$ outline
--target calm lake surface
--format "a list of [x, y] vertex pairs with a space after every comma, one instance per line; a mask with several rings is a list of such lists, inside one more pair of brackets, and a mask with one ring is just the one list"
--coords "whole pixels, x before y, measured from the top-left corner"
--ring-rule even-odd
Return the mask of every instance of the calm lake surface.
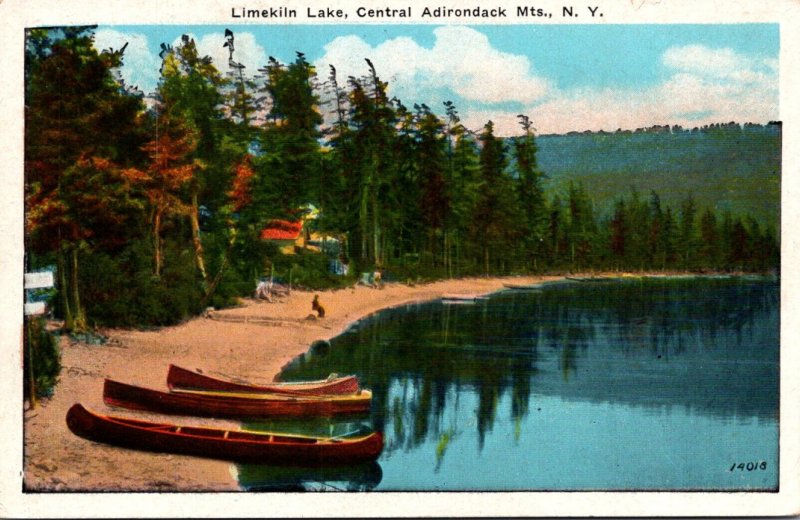
[[385, 311], [363, 320], [325, 346], [314, 348], [282, 373], [283, 380], [321, 379], [333, 372], [356, 375], [374, 392], [371, 416], [343, 420], [273, 421], [246, 426], [338, 435], [362, 429], [383, 430], [387, 445], [376, 464], [320, 470], [241, 465], [235, 467], [239, 484], [247, 490], [494, 490], [774, 490], [778, 481], [779, 331], [779, 281], [765, 278], [699, 279], [650, 279], [556, 283], [529, 290], [508, 290], [471, 304], [426, 303]]

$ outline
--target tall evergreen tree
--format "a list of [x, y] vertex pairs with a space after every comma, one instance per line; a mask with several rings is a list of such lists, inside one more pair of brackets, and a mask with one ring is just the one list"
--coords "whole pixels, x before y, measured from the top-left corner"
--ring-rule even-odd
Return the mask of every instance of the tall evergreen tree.
[[396, 115], [386, 92], [387, 84], [380, 79], [372, 62], [366, 59], [370, 73], [365, 79], [349, 78], [350, 92], [350, 120], [353, 127], [353, 169], [351, 181], [354, 187], [351, 191], [357, 193], [357, 216], [358, 226], [352, 234], [358, 237], [359, 248], [357, 256], [363, 264], [373, 264], [379, 266], [383, 264], [384, 224], [383, 210], [389, 184], [394, 175], [395, 165], [393, 155], [387, 151], [394, 149]]
[[661, 235], [662, 241], [661, 249], [663, 250], [664, 260], [663, 264], [657, 267], [665, 269], [675, 266], [678, 253], [678, 227], [671, 207], [667, 207], [664, 213], [662, 231]]
[[565, 214], [562, 200], [557, 192], [553, 197], [548, 206], [548, 241], [547, 239], [550, 263], [552, 265], [558, 265], [562, 262], [567, 249], [566, 238]]
[[393, 149], [390, 151], [396, 159], [393, 170], [393, 180], [386, 185], [385, 199], [388, 203], [384, 209], [385, 223], [385, 235], [391, 236], [393, 245], [391, 254], [396, 258], [401, 258], [409, 253], [418, 260], [426, 247], [426, 230], [423, 199], [424, 187], [424, 179], [418, 155], [420, 151], [418, 123], [415, 113], [410, 110], [397, 98], [392, 98], [397, 123]]
[[481, 179], [479, 150], [473, 136], [460, 123], [456, 123], [451, 130], [455, 140], [455, 144], [451, 161], [452, 169], [449, 191], [449, 197], [452, 202], [452, 213], [450, 217], [451, 236], [453, 263], [457, 270], [458, 275], [471, 248], [467, 241], [472, 233], [473, 211], [477, 205], [480, 194]]
[[585, 268], [591, 265], [596, 228], [591, 201], [583, 184], [570, 182], [568, 189], [568, 213], [569, 217], [567, 231], [570, 262], [573, 267]]
[[537, 268], [537, 262], [541, 255], [547, 226], [547, 218], [544, 194], [542, 184], [544, 174], [539, 170], [536, 157], [537, 149], [532, 123], [527, 115], [520, 114], [518, 118], [525, 134], [513, 140], [518, 178], [518, 195], [522, 209], [521, 222], [524, 228], [522, 244], [527, 254], [532, 260], [533, 267]]
[[[220, 148], [222, 124], [222, 91], [224, 81], [210, 57], [200, 55], [194, 40], [186, 35], [182, 35], [181, 44], [174, 48], [162, 44], [162, 57], [161, 78], [157, 93], [159, 103], [156, 107], [156, 137], [151, 146], [158, 147], [159, 133], [191, 136], [192, 145], [186, 151], [185, 161], [193, 163], [191, 176], [181, 184], [183, 190], [187, 192], [183, 214], [188, 218], [191, 228], [191, 239], [198, 271], [204, 281], [208, 281], [204, 248], [201, 240], [200, 219], [201, 204], [214, 214], [225, 203], [224, 194], [230, 182], [227, 166], [218, 160], [224, 156]], [[157, 125], [164, 125], [162, 130]]]
[[681, 246], [681, 252], [682, 262], [684, 269], [689, 269], [693, 267], [696, 262], [697, 240], [696, 217], [697, 209], [693, 197], [690, 195], [681, 202], [679, 231]]
[[626, 252], [626, 243], [628, 239], [628, 212], [624, 198], [620, 198], [615, 204], [614, 213], [612, 218], [609, 223], [611, 229], [610, 236], [610, 250], [615, 262], [619, 265], [623, 263]]
[[319, 99], [315, 92], [316, 73], [314, 68], [305, 58], [303, 53], [298, 52], [295, 61], [286, 67], [272, 58], [266, 69], [267, 73], [266, 90], [272, 101], [269, 117], [270, 123], [263, 135], [262, 148], [265, 156], [257, 163], [260, 203], [264, 207], [272, 207], [275, 212], [288, 214], [302, 205], [318, 201], [320, 194], [318, 182], [321, 162], [319, 142], [322, 117], [318, 109]]
[[720, 233], [718, 229], [716, 216], [711, 208], [707, 208], [702, 214], [700, 222], [700, 238], [699, 261], [702, 266], [709, 269], [716, 269], [720, 267], [720, 254], [721, 240]]
[[421, 215], [428, 234], [427, 249], [432, 254], [435, 264], [439, 254], [439, 243], [444, 230], [445, 221], [450, 211], [451, 204], [445, 184], [446, 160], [446, 142], [444, 132], [444, 123], [424, 105], [415, 105], [416, 113], [416, 137], [417, 151], [416, 158], [419, 170], [419, 180], [422, 192], [421, 205]]
[[514, 188], [510, 178], [505, 171], [507, 164], [506, 151], [502, 140], [494, 136], [494, 122], [488, 121], [480, 136], [481, 145], [480, 162], [480, 177], [479, 192], [473, 214], [473, 241], [479, 247], [484, 273], [490, 274], [494, 252], [494, 265], [502, 269], [508, 260], [510, 249], [514, 246], [511, 242], [515, 225], [519, 214]]

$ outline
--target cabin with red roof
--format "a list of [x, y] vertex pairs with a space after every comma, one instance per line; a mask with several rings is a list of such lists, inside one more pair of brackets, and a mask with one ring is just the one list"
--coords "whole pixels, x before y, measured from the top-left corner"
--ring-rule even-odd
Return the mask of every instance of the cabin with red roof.
[[261, 232], [261, 239], [266, 240], [287, 241], [294, 241], [300, 238], [301, 232], [303, 228], [303, 221], [271, 220]]
[[312, 241], [320, 239], [320, 234], [310, 231], [313, 227], [312, 222], [318, 218], [320, 210], [309, 204], [288, 212], [292, 216], [297, 215], [296, 220], [277, 219], [269, 220], [260, 233], [260, 239], [276, 242], [282, 254], [294, 254], [297, 248], [308, 249], [319, 251], [321, 248], [308, 244]]
[[268, 222], [261, 232], [260, 237], [263, 240], [273, 241], [277, 243], [282, 253], [287, 254], [293, 254], [295, 247], [304, 247], [307, 238], [305, 233], [303, 220], [292, 221], [286, 220], [276, 219]]

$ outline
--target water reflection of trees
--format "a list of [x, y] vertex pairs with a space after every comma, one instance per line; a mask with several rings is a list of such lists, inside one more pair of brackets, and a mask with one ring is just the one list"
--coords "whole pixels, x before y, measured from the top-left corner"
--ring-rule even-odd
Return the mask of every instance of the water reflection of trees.
[[381, 482], [383, 475], [380, 465], [374, 462], [346, 466], [312, 467], [282, 466], [255, 464], [239, 464], [235, 466], [236, 478], [241, 488], [247, 491], [366, 491], [374, 489]]
[[[410, 450], [426, 442], [435, 442], [438, 460], [442, 457], [452, 436], [467, 427], [476, 428], [479, 449], [499, 416], [511, 418], [519, 434], [534, 394], [558, 395], [566, 399], [605, 401], [645, 407], [682, 406], [695, 412], [722, 417], [776, 418], [777, 410], [777, 284], [730, 281], [657, 281], [561, 285], [535, 293], [508, 292], [476, 305], [418, 305], [373, 316], [334, 341], [332, 350], [324, 355], [306, 357], [283, 374], [290, 379], [325, 377], [329, 372], [356, 373], [373, 391], [373, 423], [376, 429], [388, 429], [387, 451]], [[460, 395], [473, 395], [478, 405], [455, 412]], [[510, 410], [497, 410], [504, 396], [509, 396]], [[445, 417], [459, 416], [455, 425]]]

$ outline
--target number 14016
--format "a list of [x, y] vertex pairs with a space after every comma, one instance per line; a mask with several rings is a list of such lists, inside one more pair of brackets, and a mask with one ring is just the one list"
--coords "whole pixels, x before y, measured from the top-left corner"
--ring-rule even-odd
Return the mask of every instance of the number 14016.
[[738, 463], [733, 463], [728, 471], [732, 472], [736, 470], [744, 471], [767, 470], [767, 461], [756, 461], [756, 462]]

